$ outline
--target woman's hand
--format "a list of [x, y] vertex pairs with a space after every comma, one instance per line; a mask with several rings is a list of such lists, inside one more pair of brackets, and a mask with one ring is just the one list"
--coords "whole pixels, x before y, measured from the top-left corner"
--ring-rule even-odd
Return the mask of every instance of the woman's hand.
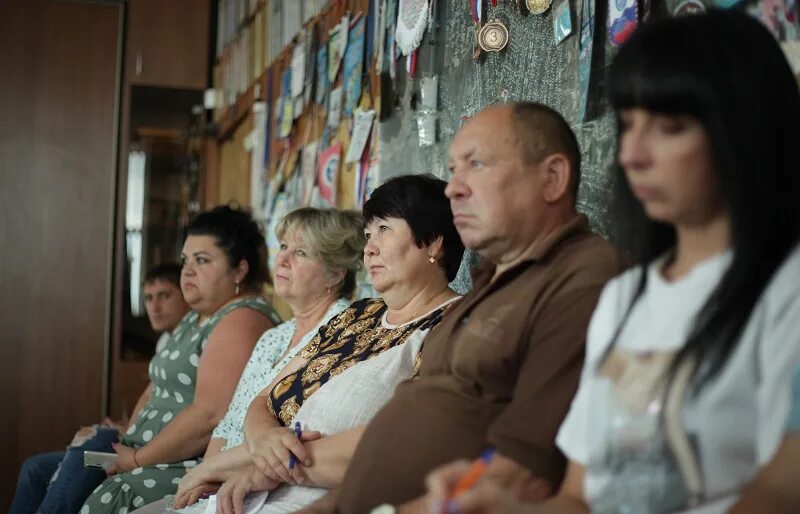
[[181, 494], [176, 494], [173, 504], [173, 509], [178, 510], [194, 504], [200, 500], [207, 498], [218, 491], [221, 484], [204, 483], [200, 485], [185, 491]]
[[[249, 438], [245, 438], [247, 448], [252, 458], [254, 466], [263, 474], [275, 481], [291, 484], [296, 484], [303, 480], [299, 464], [307, 467], [312, 465], [310, 457], [302, 443], [319, 439], [321, 435], [319, 431], [305, 431], [299, 440], [292, 430], [286, 427], [265, 427]], [[289, 463], [291, 453], [296, 457], [297, 466], [290, 470]]]
[[119, 443], [113, 443], [112, 447], [119, 457], [116, 461], [106, 469], [107, 476], [111, 476], [122, 473], [128, 472], [139, 467], [134, 458], [135, 449]]
[[217, 514], [242, 514], [244, 499], [247, 494], [256, 491], [272, 490], [278, 487], [279, 482], [273, 480], [266, 476], [253, 466], [248, 467], [236, 473], [222, 485], [217, 493]]
[[465, 514], [532, 514], [536, 511], [533, 505], [520, 503], [510, 491], [490, 479], [480, 480], [473, 488], [451, 499], [452, 492], [463, 476], [469, 471], [471, 464], [465, 460], [461, 460], [440, 468], [429, 474], [426, 480], [428, 491], [429, 512], [441, 512]]
[[205, 466], [201, 463], [199, 465], [189, 469], [179, 483], [174, 502], [175, 510], [192, 504], [197, 501], [196, 497], [192, 502], [190, 500], [194, 491], [205, 486], [211, 486], [215, 490], [219, 487], [219, 483], [214, 483], [207, 475]]

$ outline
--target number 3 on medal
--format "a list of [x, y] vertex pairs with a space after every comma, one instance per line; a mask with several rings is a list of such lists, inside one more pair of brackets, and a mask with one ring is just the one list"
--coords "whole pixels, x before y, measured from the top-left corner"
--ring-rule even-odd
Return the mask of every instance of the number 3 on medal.
[[479, 33], [478, 38], [479, 45], [484, 51], [491, 52], [498, 52], [505, 48], [509, 38], [508, 30], [502, 22], [498, 20], [492, 20], [483, 27]]

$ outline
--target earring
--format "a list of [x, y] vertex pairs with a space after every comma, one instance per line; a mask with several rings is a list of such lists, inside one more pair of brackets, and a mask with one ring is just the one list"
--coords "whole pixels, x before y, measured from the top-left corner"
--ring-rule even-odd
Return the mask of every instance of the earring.
[[237, 280], [235, 283], [235, 295], [238, 296], [240, 292], [239, 282]]
[[428, 258], [430, 264], [432, 264], [436, 262], [436, 260], [432, 255], [430, 258], [429, 256], [429, 260]]

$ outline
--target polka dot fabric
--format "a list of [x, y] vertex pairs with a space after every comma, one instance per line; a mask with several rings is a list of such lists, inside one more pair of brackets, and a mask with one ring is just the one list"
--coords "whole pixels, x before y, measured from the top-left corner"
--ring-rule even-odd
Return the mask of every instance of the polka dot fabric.
[[[194, 459], [182, 462], [145, 468], [138, 468], [132, 472], [119, 475], [120, 481], [113, 479], [106, 480], [89, 498], [81, 509], [80, 514], [116, 514], [132, 512], [136, 509], [150, 503], [160, 500], [168, 494], [174, 494], [177, 489], [177, 484], [185, 473], [186, 469], [193, 467], [198, 463]], [[171, 489], [165, 492], [167, 488]]]
[[[238, 308], [249, 308], [257, 310], [267, 316], [276, 324], [280, 324], [280, 319], [269, 304], [260, 298], [246, 298], [233, 302], [222, 309], [203, 323], [198, 323], [199, 314], [192, 312], [186, 315], [173, 332], [161, 351], [152, 358], [149, 367], [149, 376], [153, 386], [153, 392], [150, 399], [131, 425], [121, 442], [130, 447], [139, 448], [151, 441], [167, 424], [194, 400], [198, 364], [208, 336], [219, 321], [228, 313]], [[174, 493], [177, 489], [177, 483], [187, 469], [197, 463], [193, 460], [176, 463], [166, 463], [144, 468], [139, 468], [106, 480], [87, 500], [81, 512], [116, 514], [130, 511]]]

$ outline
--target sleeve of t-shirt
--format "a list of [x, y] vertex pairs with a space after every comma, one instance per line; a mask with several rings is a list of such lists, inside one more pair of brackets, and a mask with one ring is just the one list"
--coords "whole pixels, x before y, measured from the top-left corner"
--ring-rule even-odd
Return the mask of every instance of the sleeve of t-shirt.
[[[788, 425], [795, 430], [800, 430], [800, 413], [792, 411], [800, 410], [800, 406], [796, 405], [800, 400], [796, 395], [800, 393], [800, 384], [793, 385], [793, 380], [800, 367], [800, 292], [797, 287], [785, 287], [778, 293], [768, 291], [765, 295], [767, 306], [764, 324], [764, 337], [759, 339], [758, 358], [760, 363], [759, 384], [757, 395], [758, 414], [757, 419], [756, 451], [758, 463], [762, 465], [770, 461], [782, 440]], [[795, 280], [783, 282], [794, 284]]]
[[557, 477], [563, 464], [561, 455], [554, 443], [557, 431], [568, 409], [578, 384], [583, 362], [587, 327], [603, 284], [592, 285], [563, 293], [553, 298], [534, 320], [525, 352], [521, 357], [522, 362], [511, 402], [494, 421], [489, 429], [489, 440], [503, 456], [513, 459], [533, 473], [543, 477]]
[[620, 317], [620, 311], [625, 308], [630, 300], [625, 283], [633, 281], [635, 277], [628, 276], [610, 282], [603, 290], [589, 325], [586, 347], [586, 360], [583, 368], [577, 393], [572, 401], [568, 414], [559, 429], [556, 441], [558, 446], [569, 460], [587, 465], [591, 449], [589, 433], [592, 421], [592, 393], [596, 386], [596, 370], [607, 349]]

